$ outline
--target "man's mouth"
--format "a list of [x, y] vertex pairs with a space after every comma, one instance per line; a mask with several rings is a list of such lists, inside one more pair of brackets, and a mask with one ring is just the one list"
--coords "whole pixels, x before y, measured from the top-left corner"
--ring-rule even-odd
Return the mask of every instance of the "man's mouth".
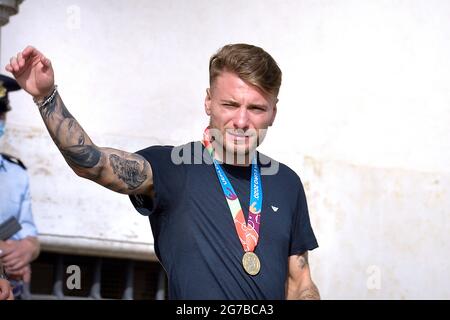
[[238, 133], [228, 132], [226, 133], [236, 138], [248, 138], [251, 136], [247, 135]]
[[231, 132], [227, 132], [227, 135], [230, 137], [227, 139], [230, 139], [236, 143], [241, 144], [245, 144], [249, 143], [251, 136], [251, 135], [241, 133]]
[[247, 138], [247, 139], [253, 136], [254, 134], [250, 132], [246, 132], [232, 131], [226, 131], [226, 134], [228, 134], [234, 138], [237, 139], [242, 139]]

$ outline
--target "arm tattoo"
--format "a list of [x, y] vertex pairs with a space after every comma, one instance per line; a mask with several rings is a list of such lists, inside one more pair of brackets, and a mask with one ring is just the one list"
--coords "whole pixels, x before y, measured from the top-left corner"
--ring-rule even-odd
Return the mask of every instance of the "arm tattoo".
[[47, 118], [47, 119], [52, 116], [53, 113], [55, 112], [57, 104], [57, 96], [56, 98], [46, 105], [40, 108], [39, 109], [44, 120]]
[[312, 284], [311, 286], [303, 290], [299, 293], [299, 299], [302, 300], [318, 300], [320, 299], [320, 295], [317, 287], [315, 286], [317, 285]]
[[96, 166], [99, 162], [101, 157], [101, 153], [98, 149], [90, 145], [86, 146], [80, 145], [78, 146], [72, 146], [62, 149], [61, 148], [61, 152], [68, 162], [73, 165], [83, 168], [92, 168]]
[[[305, 288], [298, 292], [297, 298], [301, 300], [316, 300], [320, 299], [320, 295], [317, 286], [311, 281], [309, 285]], [[297, 262], [298, 268], [302, 271], [306, 268], [307, 268], [309, 264], [308, 255], [308, 251], [305, 252], [299, 255], [297, 255]]]
[[93, 168], [99, 164], [101, 157], [101, 152], [91, 141], [79, 124], [69, 111], [68, 111], [58, 93], [55, 98], [47, 105], [39, 109], [43, 119], [51, 136], [69, 165], [78, 169], [88, 169]]
[[112, 190], [123, 193], [127, 193], [142, 186], [144, 182], [151, 178], [151, 169], [149, 164], [143, 157], [135, 155], [131, 155], [121, 151], [107, 148], [100, 148], [95, 145], [77, 121], [67, 109], [58, 93], [57, 92], [55, 99], [47, 105], [39, 109], [43, 119], [52, 138], [64, 157], [69, 166], [80, 176], [94, 181]]
[[299, 268], [303, 270], [308, 264], [308, 253], [306, 250], [306, 252], [302, 254], [297, 256], [298, 258], [298, 262]]
[[122, 158], [115, 154], [110, 154], [109, 158], [114, 174], [118, 176], [121, 180], [125, 182], [130, 190], [136, 189], [147, 179], [147, 175], [145, 173], [148, 165], [146, 161], [143, 161], [142, 166], [142, 170], [140, 170], [141, 165], [138, 161], [134, 160], [130, 160]]

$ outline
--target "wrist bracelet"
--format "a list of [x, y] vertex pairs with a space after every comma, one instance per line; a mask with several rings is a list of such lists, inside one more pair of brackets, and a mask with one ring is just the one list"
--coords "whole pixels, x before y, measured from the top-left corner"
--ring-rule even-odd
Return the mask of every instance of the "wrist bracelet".
[[35, 98], [33, 98], [34, 103], [40, 108], [44, 107], [44, 106], [53, 101], [56, 95], [57, 91], [57, 85], [55, 85], [53, 90], [51, 94], [47, 97], [43, 99], [43, 102], [42, 102]]

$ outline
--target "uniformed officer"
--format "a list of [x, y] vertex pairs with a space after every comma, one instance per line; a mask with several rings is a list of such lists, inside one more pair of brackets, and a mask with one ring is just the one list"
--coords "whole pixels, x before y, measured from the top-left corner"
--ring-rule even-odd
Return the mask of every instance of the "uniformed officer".
[[[23, 287], [23, 282], [29, 283], [31, 276], [31, 271], [30, 264], [39, 254], [40, 247], [37, 235], [37, 231], [32, 214], [29, 186], [29, 180], [26, 168], [20, 160], [4, 153], [0, 153], [0, 225], [12, 217], [16, 218], [21, 228], [20, 230], [7, 239], [0, 239], [0, 264], [2, 263], [14, 289], [14, 296], [20, 297]], [[9, 77], [0, 74], [0, 138], [4, 133], [7, 113], [11, 108], [8, 97], [8, 93], [20, 89], [16, 81]]]

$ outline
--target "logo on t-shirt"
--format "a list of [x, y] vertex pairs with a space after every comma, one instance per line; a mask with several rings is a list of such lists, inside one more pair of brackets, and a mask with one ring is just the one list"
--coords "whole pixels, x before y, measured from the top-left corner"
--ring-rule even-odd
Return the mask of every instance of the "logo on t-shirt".
[[277, 212], [279, 208], [272, 205], [271, 207], [274, 212]]

